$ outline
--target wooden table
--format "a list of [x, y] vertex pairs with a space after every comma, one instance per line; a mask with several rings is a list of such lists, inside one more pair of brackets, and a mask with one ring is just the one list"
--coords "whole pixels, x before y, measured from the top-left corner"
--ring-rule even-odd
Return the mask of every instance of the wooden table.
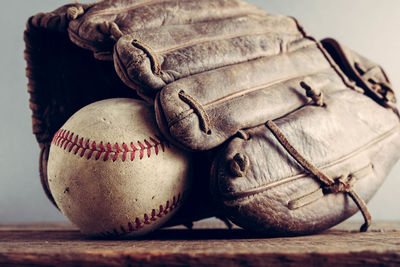
[[263, 238], [240, 229], [227, 230], [222, 223], [209, 221], [195, 224], [195, 230], [187, 230], [181, 227], [162, 230], [139, 240], [93, 240], [87, 239], [80, 234], [75, 227], [65, 223], [43, 224], [0, 224], [0, 266], [22, 266], [26, 265], [49, 266], [59, 265], [66, 266], [93, 266], [150, 265], [187, 265], [230, 266], [301, 265], [318, 266], [354, 264], [359, 265], [400, 265], [400, 223], [374, 223], [368, 233], [356, 232], [360, 224], [346, 223], [320, 234], [309, 236], [285, 238]]

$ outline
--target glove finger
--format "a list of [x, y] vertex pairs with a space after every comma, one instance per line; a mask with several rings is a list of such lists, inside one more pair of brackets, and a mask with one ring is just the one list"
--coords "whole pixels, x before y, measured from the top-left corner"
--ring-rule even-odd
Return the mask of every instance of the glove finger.
[[[117, 73], [126, 84], [134, 88], [138, 85], [144, 93], [152, 90], [158, 91], [167, 84], [179, 79], [195, 74], [226, 66], [244, 62], [277, 53], [283, 45], [281, 39], [285, 43], [302, 38], [294, 20], [280, 16], [264, 15], [249, 14], [221, 19], [183, 25], [167, 25], [151, 29], [140, 30], [120, 38], [115, 47], [114, 58]], [[278, 32], [280, 37], [276, 38]]]
[[129, 34], [139, 30], [155, 28], [165, 25], [177, 25], [194, 23], [199, 21], [220, 19], [226, 17], [236, 16], [242, 14], [252, 12], [260, 13], [262, 11], [255, 7], [243, 2], [235, 0], [204, 0], [200, 1], [196, 0], [171, 1], [161, 0], [117, 0], [113, 1], [101, 1], [93, 6], [83, 14], [70, 22], [68, 30], [70, 38], [76, 45], [93, 51], [96, 58], [104, 60], [112, 60], [112, 53], [113, 47], [116, 41], [125, 34]]
[[93, 4], [67, 4], [57, 9], [52, 12], [46, 13], [40, 13], [33, 16], [28, 19], [27, 26], [28, 31], [34, 28], [38, 28], [45, 29], [52, 32], [63, 32], [67, 31], [67, 28], [69, 24], [70, 20], [74, 19], [81, 15], [93, 6]]
[[155, 104], [158, 124], [164, 135], [177, 145], [188, 150], [207, 150], [217, 146], [244, 129], [256, 126], [268, 120], [276, 119], [292, 112], [311, 101], [323, 103], [322, 94], [341, 89], [346, 87], [365, 94], [381, 105], [391, 109], [399, 116], [394, 91], [383, 69], [375, 63], [342, 46], [333, 39], [325, 39], [321, 45], [305, 34], [297, 23], [296, 29], [303, 34], [301, 38], [282, 39], [272, 35], [268, 40], [271, 55], [187, 77], [167, 85], [157, 97]]
[[276, 124], [288, 141], [303, 157], [336, 182], [340, 179], [348, 179], [348, 188], [337, 188], [333, 191], [328, 188], [314, 176], [304, 169], [283, 147], [271, 131], [264, 124], [246, 131], [251, 139], [234, 138], [221, 152], [215, 165], [212, 181], [214, 193], [225, 210], [226, 215], [235, 223], [247, 229], [264, 233], [295, 234], [307, 234], [323, 230], [339, 223], [357, 212], [357, 205], [350, 199], [355, 191], [359, 198], [367, 202], [375, 193], [400, 155], [400, 130], [398, 117], [390, 110], [379, 105], [368, 97], [351, 90], [335, 91], [325, 97], [325, 107], [308, 105], [282, 118], [275, 120]]
[[[262, 124], [267, 120], [277, 118], [294, 111], [311, 101], [306, 95], [306, 91], [301, 85], [305, 81], [315, 89], [323, 88], [328, 91], [340, 90], [346, 87], [341, 78], [315, 42], [307, 39], [288, 43], [289, 50], [285, 51], [275, 50], [277, 54], [191, 76], [177, 81], [166, 86], [159, 94], [155, 105], [158, 124], [162, 131], [171, 141], [184, 148], [191, 150], [208, 150], [221, 144], [240, 130]], [[273, 43], [276, 39], [272, 38], [271, 45], [280, 46], [279, 42]], [[184, 96], [188, 96], [189, 102]]]

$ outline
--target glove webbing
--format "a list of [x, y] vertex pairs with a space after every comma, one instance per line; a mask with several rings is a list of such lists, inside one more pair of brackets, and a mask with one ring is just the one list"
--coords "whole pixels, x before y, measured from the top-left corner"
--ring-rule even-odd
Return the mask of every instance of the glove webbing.
[[310, 173], [314, 175], [318, 180], [324, 184], [324, 191], [327, 193], [347, 193], [351, 197], [362, 213], [365, 221], [363, 225], [361, 226], [360, 231], [363, 232], [367, 231], [371, 223], [371, 216], [369, 212], [365, 202], [359, 197], [352, 187], [352, 181], [351, 177], [340, 177], [336, 179], [331, 178], [322, 172], [315, 166], [311, 162], [306, 159], [293, 147], [285, 136], [279, 128], [274, 122], [270, 120], [266, 122], [266, 126], [268, 127], [279, 142], [292, 157], [306, 170]]

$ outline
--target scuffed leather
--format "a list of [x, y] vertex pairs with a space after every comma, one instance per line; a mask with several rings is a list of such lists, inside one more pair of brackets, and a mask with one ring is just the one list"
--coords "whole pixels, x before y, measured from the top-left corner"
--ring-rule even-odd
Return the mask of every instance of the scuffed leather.
[[[280, 15], [275, 19], [271, 19], [257, 9], [250, 14], [243, 14], [243, 10], [234, 8], [234, 12], [225, 18], [221, 16], [218, 20], [212, 18], [208, 20], [179, 25], [165, 25], [152, 29], [139, 30], [120, 39], [115, 48], [114, 59], [116, 63], [116, 68], [122, 79], [131, 87], [138, 86], [141, 93], [148, 94], [160, 90], [166, 85], [176, 80], [196, 74], [222, 67], [244, 62], [274, 53], [279, 47], [280, 43], [278, 39], [270, 43], [271, 36], [276, 35], [285, 29], [289, 29], [287, 40], [296, 39], [298, 33], [291, 26], [294, 22], [287, 19], [279, 19]], [[155, 72], [149, 53], [154, 54], [158, 61], [159, 72]], [[139, 42], [148, 47], [149, 52], [144, 49], [135, 46], [134, 42]]]
[[363, 88], [365, 94], [369, 96], [382, 105], [391, 108], [396, 112], [397, 108], [395, 104], [396, 100], [395, 94], [390, 84], [390, 81], [382, 67], [353, 51], [345, 47], [336, 40], [329, 38], [321, 41], [321, 42], [324, 47], [335, 60], [343, 72], [347, 74], [349, 78], [356, 82], [357, 86]]
[[[332, 179], [336, 180], [342, 177], [355, 177], [354, 190], [363, 201], [368, 202], [378, 189], [400, 156], [400, 128], [398, 112], [395, 106], [395, 97], [388, 78], [380, 66], [331, 39], [321, 41], [327, 50], [321, 50], [334, 69], [337, 76], [341, 78], [321, 85], [323, 106], [316, 106], [314, 101], [273, 120], [287, 138], [289, 142], [300, 154]], [[292, 235], [315, 233], [331, 227], [346, 219], [358, 211], [358, 207], [347, 193], [330, 193], [318, 179], [305, 171], [278, 141], [269, 128], [263, 123], [256, 127], [245, 129], [244, 134], [234, 138], [226, 144], [214, 161], [211, 180], [211, 189], [218, 205], [224, 210], [225, 215], [235, 223], [247, 229], [265, 234]], [[302, 79], [309, 81], [306, 76]]]
[[[262, 46], [265, 52], [261, 57], [241, 63], [235, 64], [186, 77], [166, 85], [156, 98], [155, 107], [158, 125], [165, 136], [177, 145], [189, 150], [207, 150], [220, 145], [240, 130], [258, 125], [269, 119], [274, 119], [280, 117], [297, 109], [309, 102], [305, 89], [299, 85], [306, 78], [309, 85], [314, 88], [322, 88], [327, 91], [337, 90], [345, 87], [349, 80], [340, 71], [323, 47], [311, 37], [307, 36], [295, 19], [281, 16], [264, 15], [265, 22]], [[210, 124], [210, 132], [203, 131], [199, 125], [199, 116], [191, 106], [181, 99], [179, 95], [182, 91], [194, 98], [208, 115]], [[357, 90], [353, 85], [346, 86]]]
[[99, 25], [105, 22], [111, 23], [115, 22], [124, 35], [133, 33], [137, 31], [148, 30], [165, 26], [191, 24], [203, 21], [211, 21], [229, 17], [238, 16], [242, 14], [264, 12], [255, 7], [243, 2], [235, 0], [204, 0], [200, 1], [194, 0], [104, 0], [92, 5], [92, 7], [79, 17], [70, 23], [68, 31], [73, 42], [84, 48], [90, 49], [95, 53], [105, 48], [103, 52], [112, 55], [112, 46], [110, 50], [109, 44], [115, 43], [112, 37], [99, 29]]
[[[114, 61], [117, 73], [126, 84], [137, 91], [146, 99], [150, 101], [155, 96], [154, 92], [161, 89], [165, 84], [182, 77], [258, 57], [263, 53], [260, 48], [263, 39], [246, 37], [246, 32], [253, 29], [250, 35], [259, 34], [263, 24], [262, 17], [266, 12], [240, 0], [105, 0], [90, 4], [71, 4], [63, 6], [50, 13], [41, 13], [32, 18], [40, 21], [40, 27], [65, 33], [73, 43], [84, 49], [92, 51], [96, 59], [108, 61]], [[154, 73], [147, 53], [132, 45], [133, 40], [139, 41], [154, 52], [154, 56], [159, 59], [162, 69], [161, 73]], [[232, 38], [235, 41], [228, 44]]]
[[[393, 90], [390, 86], [390, 82], [382, 68], [373, 62], [343, 46], [333, 39], [326, 39], [319, 43], [306, 34], [304, 30], [294, 18], [264, 14], [262, 27], [265, 33], [256, 37], [263, 39], [262, 46], [263, 56], [243, 62], [188, 76], [168, 84], [161, 84], [165, 86], [157, 95], [155, 103], [156, 116], [158, 124], [162, 132], [170, 141], [184, 149], [198, 151], [211, 149], [220, 145], [243, 129], [250, 128], [285, 115], [307, 104], [310, 99], [306, 95], [306, 90], [299, 84], [304, 81], [312, 88], [322, 90], [326, 93], [346, 87], [350, 89], [364, 93], [381, 105], [390, 108], [398, 114]], [[193, 98], [204, 111], [209, 123], [209, 132], [201, 128], [203, 115], [180, 97], [181, 91]], [[246, 38], [255, 38], [250, 33]]]
[[[231, 34], [241, 36], [235, 31], [248, 29], [249, 24], [245, 22], [250, 17], [266, 13], [260, 9], [241, 1], [235, 0], [175, 0], [171, 1], [161, 0], [110, 0], [96, 3], [80, 17], [70, 22], [68, 30], [71, 41], [83, 48], [92, 50], [96, 58], [103, 60], [114, 60], [116, 70], [120, 77], [127, 85], [136, 90], [145, 98], [149, 100], [154, 96], [154, 90], [160, 90], [163, 85], [181, 77], [185, 77], [195, 72], [200, 72], [230, 64], [229, 57], [236, 53], [232, 51], [221, 51], [217, 57], [212, 56], [212, 50], [218, 50], [220, 38]], [[152, 64], [149, 59], [149, 53], [131, 44], [133, 40], [140, 42], [150, 49], [161, 65], [162, 71], [155, 73]], [[244, 52], [237, 48], [237, 61], [241, 62], [248, 59]], [[117, 36], [113, 31], [112, 27], [119, 29]]]
[[[304, 170], [283, 148], [265, 125], [245, 130], [251, 139], [234, 138], [220, 153], [214, 163], [213, 184], [213, 191], [229, 218], [235, 223], [247, 229], [263, 233], [286, 234], [308, 234], [323, 230], [335, 225], [353, 215], [358, 209], [352, 199], [343, 193], [327, 194], [315, 201], [296, 209], [289, 209], [290, 202], [318, 190], [323, 185], [315, 178], [308, 174]], [[341, 176], [353, 175], [356, 179], [354, 189], [364, 201], [370, 200], [400, 156], [400, 125], [398, 116], [391, 110], [379, 105], [370, 98], [357, 92], [343, 88], [343, 90], [334, 91], [325, 95], [325, 107], [307, 105], [294, 112], [274, 121], [290, 142], [302, 155], [335, 180]], [[230, 164], [237, 152], [246, 155], [251, 163], [244, 177], [236, 177], [230, 170]]]

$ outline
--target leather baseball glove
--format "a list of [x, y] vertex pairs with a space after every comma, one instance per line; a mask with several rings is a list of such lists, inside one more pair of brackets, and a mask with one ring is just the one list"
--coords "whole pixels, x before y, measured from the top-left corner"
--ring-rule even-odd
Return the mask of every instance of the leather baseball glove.
[[[159, 128], [169, 141], [187, 150], [206, 151], [198, 154], [198, 187], [174, 223], [189, 223], [193, 220], [215, 215], [228, 217], [243, 227], [264, 233], [273, 230], [282, 233], [308, 233], [324, 229], [337, 223], [356, 211], [347, 196], [351, 197], [369, 220], [365, 202], [376, 190], [398, 155], [389, 151], [383, 157], [362, 161], [350, 168], [350, 163], [334, 164], [339, 158], [358, 153], [359, 148], [368, 145], [367, 138], [376, 139], [387, 130], [378, 125], [397, 126], [398, 114], [394, 101], [394, 93], [386, 76], [379, 66], [329, 40], [319, 42], [309, 36], [295, 19], [277, 15], [272, 15], [239, 0], [105, 0], [92, 4], [73, 4], [64, 6], [50, 13], [39, 14], [30, 18], [25, 32], [27, 69], [34, 132], [41, 147], [40, 172], [42, 183], [48, 197], [52, 200], [47, 183], [46, 170], [49, 146], [53, 135], [72, 114], [82, 107], [95, 101], [113, 97], [140, 97], [154, 104]], [[252, 189], [278, 182], [292, 176], [301, 175], [299, 188], [292, 184], [281, 185], [284, 191], [268, 191], [268, 197], [261, 193], [244, 205], [241, 198], [227, 201], [226, 195], [235, 196]], [[318, 208], [327, 210], [319, 218], [307, 215], [312, 204], [295, 201], [296, 215], [286, 210], [285, 201], [307, 198], [309, 182], [317, 192], [312, 197], [320, 197]], [[374, 169], [375, 165], [382, 169], [376, 177], [369, 176], [354, 187], [350, 187], [350, 176], [360, 170]], [[212, 160], [218, 151], [211, 177], [211, 192], [208, 187], [210, 177], [207, 158]], [[381, 122], [373, 125], [367, 115], [360, 122], [361, 114], [371, 113]], [[333, 128], [319, 129], [318, 123], [312, 124], [314, 116]], [[390, 147], [376, 141], [368, 153]], [[267, 129], [273, 129], [276, 139], [262, 137], [270, 135]], [[276, 213], [266, 216], [266, 209], [276, 209]], [[351, 117], [339, 116], [345, 111], [354, 113]], [[211, 199], [212, 192], [219, 206], [215, 206]], [[346, 126], [357, 125], [348, 134]], [[269, 148], [267, 152], [256, 151], [261, 147]], [[236, 145], [241, 140], [249, 146]], [[336, 142], [325, 141], [337, 136]], [[341, 146], [346, 146], [346, 151], [340, 151]], [[323, 185], [323, 191], [314, 188]], [[320, 196], [326, 194], [330, 200]]]
[[[216, 200], [224, 210], [227, 217], [235, 223], [247, 229], [267, 234], [293, 235], [314, 233], [334, 226], [360, 210], [366, 221], [359, 231], [366, 231], [371, 223], [371, 217], [366, 206], [400, 156], [400, 127], [399, 114], [394, 104], [395, 98], [388, 79], [382, 68], [331, 39], [322, 40], [321, 52], [325, 54], [327, 59], [334, 59], [337, 65], [331, 62], [336, 71], [325, 77], [329, 82], [312, 87], [307, 74], [298, 85], [304, 88], [309, 99], [308, 103], [277, 118], [271, 118], [261, 125], [244, 130], [243, 134], [232, 139], [219, 153], [214, 162], [212, 177], [211, 188]], [[332, 78], [337, 75], [343, 79]]]
[[105, 0], [92, 4], [72, 4], [63, 6], [51, 13], [41, 13], [29, 18], [24, 37], [26, 45], [25, 58], [27, 62], [28, 90], [31, 96], [29, 105], [32, 110], [33, 131], [41, 148], [39, 166], [42, 185], [48, 197], [54, 202], [47, 186], [47, 158], [52, 137], [71, 115], [84, 106], [96, 101], [114, 97], [141, 97], [152, 103], [156, 93], [162, 89], [165, 85], [182, 78], [217, 68], [250, 60], [269, 53], [269, 48], [263, 45], [263, 38], [257, 35], [267, 21], [263, 18], [265, 12], [244, 2], [236, 0]]
[[324, 94], [322, 106], [311, 103], [276, 120], [268, 120], [262, 125], [245, 130], [245, 135], [232, 139], [221, 151], [214, 163], [212, 189], [215, 197], [224, 210], [224, 214], [234, 223], [247, 229], [263, 233], [291, 235], [296, 234], [308, 234], [327, 229], [341, 222], [360, 210], [366, 220], [360, 231], [366, 231], [371, 223], [371, 218], [365, 203], [370, 200], [400, 156], [400, 128], [398, 115], [379, 105], [370, 98], [352, 90], [343, 89], [339, 91]]

